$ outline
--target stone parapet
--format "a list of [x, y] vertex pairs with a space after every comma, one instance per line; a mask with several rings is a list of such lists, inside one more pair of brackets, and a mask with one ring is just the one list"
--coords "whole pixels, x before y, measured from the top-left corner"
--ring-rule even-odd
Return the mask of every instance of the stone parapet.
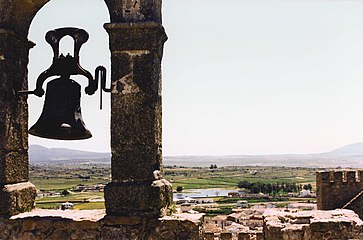
[[222, 232], [220, 235], [220, 239], [223, 240], [232, 240], [232, 233], [228, 232]]
[[22, 182], [24, 183], [11, 184], [3, 185], [0, 191], [0, 215], [5, 216], [10, 216], [18, 214], [22, 212], [29, 211], [34, 208], [34, 203], [36, 195], [36, 189], [34, 185], [29, 182]]
[[341, 208], [345, 205], [358, 194], [363, 190], [363, 170], [352, 171], [352, 170], [343, 170], [339, 171], [321, 171], [316, 173], [317, 193], [317, 205], [318, 209], [323, 210], [332, 210], [337, 208]]
[[21, 239], [44, 240], [72, 239], [79, 240], [99, 239], [106, 240], [124, 239], [131, 240], [144, 240], [148, 239], [169, 240], [201, 240], [200, 227], [202, 215], [196, 220], [194, 216], [190, 218], [185, 215], [184, 217], [172, 216], [156, 219], [150, 219], [138, 217], [125, 217], [105, 216], [104, 210], [84, 210], [80, 211], [70, 210], [63, 211], [59, 210], [42, 210], [38, 209], [28, 213], [20, 214], [8, 219], [4, 219], [0, 220], [0, 239]]
[[338, 210], [326, 211], [306, 211], [294, 213], [275, 211], [266, 211], [264, 215], [264, 230], [263, 228], [264, 239], [273, 240], [313, 240], [317, 239], [321, 240], [336, 239], [363, 239], [363, 222], [352, 210], [348, 210], [336, 209]]

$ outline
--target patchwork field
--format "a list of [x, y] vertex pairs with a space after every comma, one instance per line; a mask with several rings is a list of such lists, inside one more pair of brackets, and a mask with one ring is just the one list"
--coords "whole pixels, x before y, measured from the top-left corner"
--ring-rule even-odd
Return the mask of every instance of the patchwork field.
[[[61, 204], [67, 201], [73, 203], [75, 209], [104, 209], [103, 194], [102, 190], [95, 189], [95, 186], [107, 184], [110, 180], [110, 167], [106, 164], [51, 164], [53, 165], [35, 166], [31, 166], [30, 173], [30, 180], [44, 196], [37, 197], [36, 202], [37, 207], [42, 208], [59, 208]], [[264, 167], [260, 166], [234, 167], [223, 167], [213, 166], [212, 168], [200, 167], [188, 168], [180, 166], [174, 166], [164, 168], [164, 177], [172, 183], [175, 190], [179, 186], [184, 189], [215, 188], [236, 189], [238, 182], [243, 181], [267, 183], [287, 183], [311, 184], [315, 189], [315, 172], [321, 169], [304, 168], [298, 167], [293, 168], [283, 167]], [[89, 189], [82, 191], [76, 190], [78, 186], [83, 186]], [[65, 197], [63, 193], [66, 193]]]

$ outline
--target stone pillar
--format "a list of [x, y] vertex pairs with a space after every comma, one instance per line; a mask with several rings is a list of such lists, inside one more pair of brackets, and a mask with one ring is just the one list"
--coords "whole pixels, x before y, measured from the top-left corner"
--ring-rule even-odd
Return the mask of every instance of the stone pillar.
[[104, 25], [110, 37], [111, 63], [112, 67], [111, 76], [112, 87], [111, 100], [111, 144], [112, 158], [111, 162], [112, 182], [105, 187], [105, 199], [106, 211], [108, 215], [158, 217], [164, 215], [166, 208], [172, 203], [172, 189], [171, 184], [162, 178], [162, 155], [161, 124], [162, 120], [161, 97], [161, 62], [164, 43], [167, 37], [160, 21], [160, 13], [161, 1], [134, 1], [130, 0], [117, 3], [112, 1], [105, 2], [115, 10], [110, 12], [112, 21], [119, 21]]
[[29, 210], [33, 208], [36, 192], [34, 185], [29, 182], [28, 157], [28, 135], [27, 131], [28, 125], [28, 108], [26, 100], [27, 96], [20, 96], [17, 92], [22, 89], [27, 89], [27, 66], [29, 49], [34, 45], [26, 39], [17, 35], [9, 29], [0, 29], [0, 132], [0, 215], [8, 216]]
[[317, 208], [320, 210], [330, 209], [330, 205], [332, 190], [331, 186], [332, 184], [330, 181], [330, 172], [320, 171], [316, 173], [316, 182], [317, 204]]

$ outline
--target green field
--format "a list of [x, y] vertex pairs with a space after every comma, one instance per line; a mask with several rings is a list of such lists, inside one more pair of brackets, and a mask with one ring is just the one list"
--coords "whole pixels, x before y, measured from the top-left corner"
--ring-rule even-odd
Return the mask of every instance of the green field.
[[252, 167], [224, 167], [211, 170], [207, 168], [171, 168], [165, 169], [164, 174], [165, 178], [173, 183], [173, 187], [181, 186], [185, 189], [206, 188], [236, 188], [238, 181], [243, 181], [267, 183], [288, 182], [294, 182], [304, 184], [310, 183], [315, 187], [315, 174], [318, 169], [300, 168], [274, 167]]
[[[267, 183], [288, 182], [294, 182], [302, 184], [311, 183], [315, 189], [315, 173], [318, 169], [303, 168], [269, 167], [250, 166], [246, 167], [222, 167], [214, 169], [204, 168], [195, 168], [169, 167], [164, 169], [164, 177], [172, 183], [174, 188], [181, 185], [183, 189], [212, 188], [218, 188], [233, 189], [237, 188], [237, 183], [243, 181]], [[72, 189], [80, 184], [90, 186], [101, 183], [106, 185], [110, 179], [110, 169], [104, 166], [94, 165], [48, 165], [46, 166], [32, 166], [30, 173], [30, 180], [39, 190], [48, 191], [61, 192], [64, 190], [68, 190], [72, 193], [67, 196], [40, 197], [36, 199], [36, 206], [39, 208], [59, 208], [61, 204], [68, 201], [73, 203], [75, 209], [104, 209], [104, 202], [100, 202], [103, 198], [103, 192], [92, 191], [84, 192], [76, 192]]]

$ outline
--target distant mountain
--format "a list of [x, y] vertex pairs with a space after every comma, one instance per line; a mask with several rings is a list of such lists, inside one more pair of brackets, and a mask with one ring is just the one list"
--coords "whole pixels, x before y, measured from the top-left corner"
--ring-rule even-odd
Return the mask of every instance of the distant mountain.
[[[348, 145], [329, 152], [316, 154], [286, 154], [264, 155], [238, 155], [216, 156], [163, 156], [163, 164], [166, 166], [204, 167], [208, 167], [212, 164], [216, 164], [218, 167], [227, 166], [275, 166], [298, 167], [310, 167], [325, 168], [344, 167], [363, 168], [363, 142]], [[89, 163], [93, 163], [110, 164], [111, 153], [100, 153], [61, 148], [48, 148], [38, 145], [30, 145], [29, 150], [29, 158], [31, 164], [73, 164], [78, 163], [82, 164]]]
[[102, 153], [83, 151], [71, 149], [61, 148], [48, 148], [38, 145], [29, 145], [29, 161], [34, 164], [39, 163], [57, 162], [57, 163], [65, 161], [69, 162], [70, 161], [85, 162], [90, 161], [94, 162], [95, 161], [110, 162], [111, 154], [109, 153]]
[[328, 152], [328, 154], [341, 155], [363, 155], [363, 142], [357, 142], [359, 143], [350, 144], [339, 148], [332, 151]]

